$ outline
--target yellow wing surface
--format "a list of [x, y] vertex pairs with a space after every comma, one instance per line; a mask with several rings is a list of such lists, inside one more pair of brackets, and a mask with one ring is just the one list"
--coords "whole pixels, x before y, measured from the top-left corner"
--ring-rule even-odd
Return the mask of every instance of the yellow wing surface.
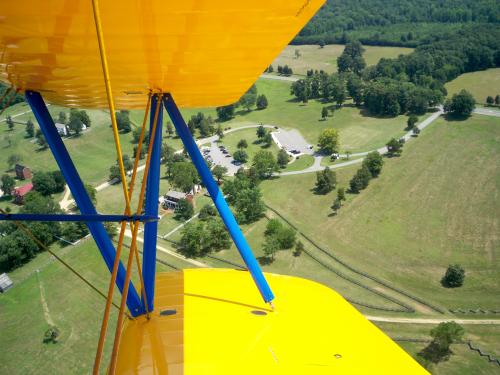
[[186, 375], [265, 374], [368, 374], [399, 375], [428, 374], [425, 370], [380, 330], [367, 320], [336, 292], [318, 283], [295, 277], [265, 274], [276, 296], [274, 312], [264, 303], [247, 271], [215, 269], [191, 269], [157, 275], [155, 310], [149, 323], [144, 317], [125, 323], [118, 357], [117, 374], [182, 374]]
[[[236, 102], [322, 5], [325, 0], [180, 0], [101, 0], [100, 5], [103, 31], [116, 107], [123, 109], [144, 109], [146, 102], [146, 93], [150, 89], [171, 93], [180, 107], [201, 107], [227, 105]], [[20, 0], [0, 2], [0, 80], [19, 88], [40, 91], [49, 102], [69, 106], [87, 108], [105, 108], [107, 104], [102, 75], [95, 27], [90, 0]]]

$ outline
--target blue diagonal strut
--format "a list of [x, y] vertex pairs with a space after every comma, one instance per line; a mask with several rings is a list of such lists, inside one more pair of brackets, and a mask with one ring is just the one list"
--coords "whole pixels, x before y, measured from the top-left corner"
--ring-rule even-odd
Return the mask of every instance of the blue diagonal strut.
[[[177, 131], [199, 174], [223, 220], [236, 246], [255, 282], [265, 302], [270, 302], [275, 298], [267, 281], [264, 276], [261, 269], [250, 248], [218, 186], [212, 175], [189, 130], [179, 110], [170, 94], [164, 95], [164, 105]], [[146, 215], [151, 215], [147, 211]]]
[[[158, 217], [160, 170], [161, 149], [162, 141], [162, 129], [163, 109], [158, 94], [152, 96], [150, 115], [150, 140], [152, 139], [154, 118], [157, 107], [159, 106], [156, 130], [152, 149], [148, 176], [147, 177], [147, 182], [145, 210], [145, 215], [152, 217]], [[157, 233], [158, 221], [151, 221], [144, 224], [144, 237], [143, 260], [142, 271], [144, 283], [144, 288], [148, 304], [148, 311], [153, 311], [154, 305], [154, 301], [156, 262]]]
[[[40, 93], [32, 91], [26, 91], [25, 96], [36, 118], [60, 169], [82, 214], [87, 215], [97, 215], [97, 212], [92, 202], [65, 146], [57, 130]], [[110, 238], [101, 222], [90, 221], [86, 223], [110, 271], [112, 270], [116, 252]], [[136, 316], [142, 313], [142, 307], [140, 299], [132, 283], [130, 282], [127, 299], [127, 305], [132, 315]], [[116, 283], [122, 293], [125, 277], [125, 269], [120, 261]]]

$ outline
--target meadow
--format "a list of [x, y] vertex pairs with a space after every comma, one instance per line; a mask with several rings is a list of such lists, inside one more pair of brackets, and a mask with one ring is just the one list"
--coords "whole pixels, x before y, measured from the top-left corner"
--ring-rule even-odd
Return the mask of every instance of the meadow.
[[[288, 45], [272, 63], [275, 72], [279, 64], [282, 66], [287, 65], [292, 68], [294, 74], [305, 75], [308, 69], [322, 70], [328, 73], [332, 73], [337, 71], [337, 59], [342, 53], [344, 49], [345, 45], [325, 45], [322, 49], [317, 45]], [[365, 51], [363, 56], [368, 66], [377, 64], [381, 58], [395, 58], [402, 54], [408, 54], [412, 52], [413, 48], [395, 47], [364, 46]], [[295, 52], [297, 49], [300, 53], [300, 57], [296, 57]]]
[[492, 96], [494, 99], [496, 95], [500, 95], [500, 68], [486, 70], [463, 74], [452, 81], [448, 82], [445, 86], [448, 92], [448, 97], [450, 97], [454, 94], [464, 89], [472, 93], [477, 103], [485, 104], [487, 96]]

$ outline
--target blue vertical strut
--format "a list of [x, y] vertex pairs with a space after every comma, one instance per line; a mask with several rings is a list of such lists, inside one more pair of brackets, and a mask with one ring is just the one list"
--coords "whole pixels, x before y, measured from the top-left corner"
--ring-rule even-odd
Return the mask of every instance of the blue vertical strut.
[[[25, 96], [36, 118], [60, 169], [82, 214], [89, 215], [97, 215], [97, 212], [90, 199], [84, 185], [57, 130], [40, 93], [32, 91], [26, 91]], [[94, 239], [110, 271], [112, 270], [116, 252], [114, 247], [102, 223], [103, 222], [85, 222]], [[132, 315], [137, 317], [142, 311], [142, 306], [138, 295], [132, 283], [130, 283], [127, 299], [127, 305]], [[119, 289], [122, 293], [125, 279], [125, 269], [120, 261], [116, 282]]]
[[[152, 139], [154, 118], [157, 106], [159, 106], [158, 116], [148, 175], [147, 181], [145, 211], [146, 215], [157, 217], [158, 213], [159, 184], [160, 178], [160, 165], [162, 138], [162, 125], [163, 109], [157, 93], [152, 98], [150, 117], [150, 139]], [[145, 292], [148, 304], [148, 311], [153, 311], [154, 305], [154, 295], [156, 262], [157, 230], [158, 225], [157, 221], [144, 223], [144, 238], [143, 261], [142, 269]]]
[[[164, 105], [177, 131], [198, 172], [227, 228], [258, 288], [265, 302], [270, 302], [275, 298], [252, 252], [219, 188], [203, 158], [179, 110], [170, 94], [166, 94], [164, 98]], [[145, 212], [149, 215], [151, 213]]]

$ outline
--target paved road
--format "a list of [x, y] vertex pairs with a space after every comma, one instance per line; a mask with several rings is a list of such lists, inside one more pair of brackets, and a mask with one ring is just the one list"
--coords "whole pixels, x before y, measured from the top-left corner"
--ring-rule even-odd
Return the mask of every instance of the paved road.
[[393, 323], [414, 324], [440, 324], [438, 323], [453, 321], [459, 324], [470, 325], [500, 325], [500, 319], [466, 319], [444, 318], [410, 318], [388, 317], [375, 316], [365, 315], [368, 320], [375, 322], [389, 322]]
[[282, 76], [270, 74], [263, 74], [259, 77], [261, 78], [266, 79], [278, 80], [292, 82], [298, 81], [300, 78], [292, 76]]
[[491, 116], [500, 117], [500, 110], [490, 108], [486, 108], [480, 107], [478, 109], [477, 107], [474, 111], [475, 114]]

